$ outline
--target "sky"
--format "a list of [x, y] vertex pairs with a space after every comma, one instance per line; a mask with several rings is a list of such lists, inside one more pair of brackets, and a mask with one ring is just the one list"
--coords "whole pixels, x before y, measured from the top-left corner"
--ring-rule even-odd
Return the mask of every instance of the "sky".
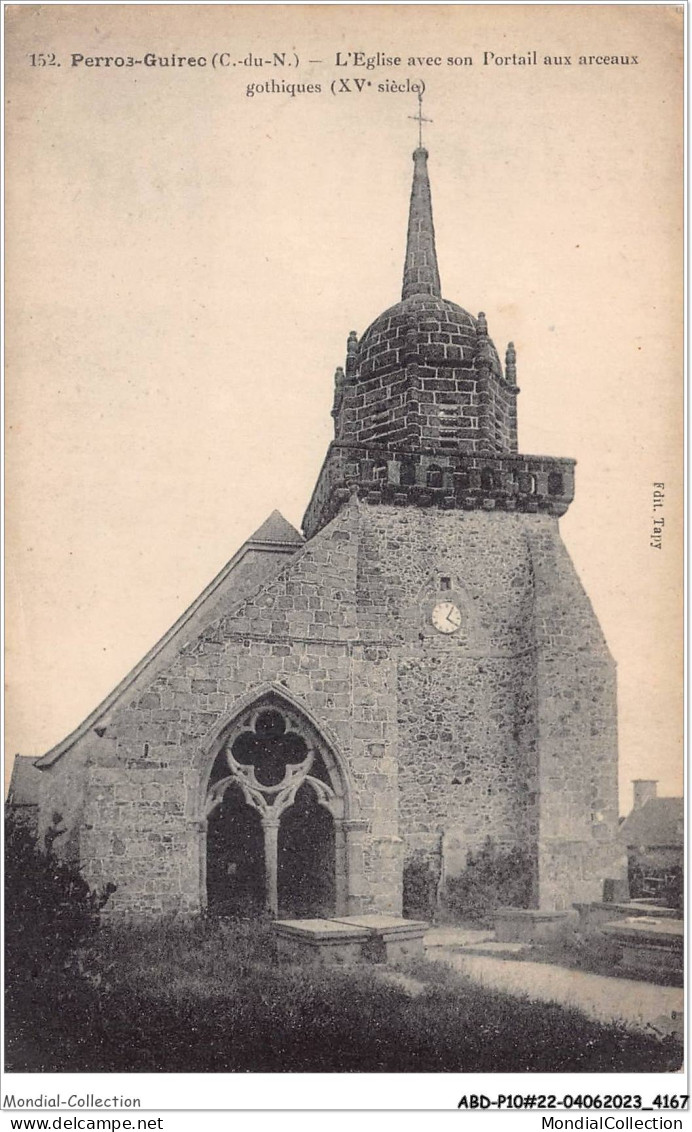
[[[675, 6], [151, 6], [68, 6], [7, 8], [7, 439], [7, 753], [42, 754], [72, 730], [140, 659], [275, 507], [299, 527], [332, 433], [333, 376], [352, 328], [359, 333], [400, 295], [417, 102], [412, 86], [422, 81], [442, 294], [475, 314], [483, 309], [500, 355], [511, 338], [517, 346], [520, 451], [577, 458], [576, 497], [560, 528], [619, 667], [621, 809], [629, 809], [632, 777], [658, 778], [661, 795], [682, 792], [682, 660], [682, 14]], [[84, 58], [206, 58], [207, 66], [85, 65]], [[662, 549], [651, 547], [655, 483], [664, 483]], [[579, 56], [635, 57], [638, 62], [578, 64]], [[285, 52], [286, 66], [254, 65]], [[374, 66], [352, 65], [359, 50]]]

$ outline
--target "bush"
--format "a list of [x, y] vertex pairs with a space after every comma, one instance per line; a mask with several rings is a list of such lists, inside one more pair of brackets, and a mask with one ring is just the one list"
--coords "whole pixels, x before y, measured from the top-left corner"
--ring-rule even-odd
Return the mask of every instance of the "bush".
[[446, 908], [454, 919], [474, 923], [483, 926], [491, 926], [494, 913], [499, 907], [508, 906], [524, 908], [531, 906], [534, 886], [534, 863], [529, 854], [521, 849], [500, 850], [489, 837], [477, 854], [469, 854], [466, 869], [459, 876], [448, 879], [445, 887], [444, 900]]
[[435, 918], [437, 912], [439, 875], [431, 866], [430, 859], [419, 851], [406, 861], [403, 874], [403, 916], [431, 921]]
[[62, 969], [73, 951], [93, 933], [98, 921], [98, 913], [115, 886], [109, 884], [102, 894], [93, 892], [76, 867], [59, 859], [53, 849], [54, 842], [61, 834], [61, 815], [55, 813], [45, 837], [45, 848], [41, 847], [29, 825], [14, 811], [8, 808], [5, 825], [5, 938], [6, 978], [8, 985], [37, 977], [48, 970]]

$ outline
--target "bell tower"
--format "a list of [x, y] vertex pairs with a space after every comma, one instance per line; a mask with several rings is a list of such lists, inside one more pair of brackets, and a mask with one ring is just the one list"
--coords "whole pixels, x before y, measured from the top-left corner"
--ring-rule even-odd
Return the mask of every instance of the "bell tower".
[[413, 153], [413, 173], [401, 300], [374, 320], [359, 339], [354, 330], [348, 336], [345, 365], [336, 369], [333, 414], [335, 434], [303, 525], [309, 538], [334, 516], [353, 490], [370, 502], [427, 503], [445, 508], [564, 513], [573, 497], [574, 460], [520, 455], [517, 449], [517, 414], [516, 353], [513, 343], [508, 343], [503, 368], [483, 311], [475, 316], [442, 296], [435, 240], [427, 150], [420, 145]]
[[[352, 647], [388, 667], [386, 682], [396, 708], [397, 730], [390, 751], [398, 782], [397, 825], [404, 870], [419, 866], [450, 878], [491, 838], [498, 853], [518, 853], [531, 875], [532, 906], [550, 910], [566, 910], [574, 900], [601, 899], [604, 879], [624, 876], [624, 859], [617, 841], [617, 723], [615, 666], [595, 615], [560, 536], [558, 522], [574, 497], [574, 459], [521, 454], [517, 440], [517, 357], [511, 341], [500, 359], [483, 312], [474, 315], [443, 296], [436, 247], [427, 152], [420, 137], [415, 150], [401, 297], [361, 334], [348, 334], [345, 364], [336, 371], [333, 411], [335, 433], [302, 524], [309, 546], [329, 537], [347, 537], [357, 559]], [[377, 732], [377, 720], [365, 711], [362, 737]]]

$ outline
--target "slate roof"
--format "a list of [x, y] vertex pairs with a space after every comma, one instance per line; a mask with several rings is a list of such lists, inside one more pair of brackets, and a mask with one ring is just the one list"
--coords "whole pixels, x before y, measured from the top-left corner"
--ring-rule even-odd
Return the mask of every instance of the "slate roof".
[[625, 819], [620, 828], [620, 840], [629, 846], [682, 846], [684, 838], [684, 818], [683, 799], [679, 797], [658, 797], [649, 799], [643, 806], [632, 811]]
[[7, 798], [8, 805], [16, 807], [38, 806], [39, 802], [38, 796], [41, 773], [34, 765], [34, 758], [26, 756], [16, 755], [13, 764]]

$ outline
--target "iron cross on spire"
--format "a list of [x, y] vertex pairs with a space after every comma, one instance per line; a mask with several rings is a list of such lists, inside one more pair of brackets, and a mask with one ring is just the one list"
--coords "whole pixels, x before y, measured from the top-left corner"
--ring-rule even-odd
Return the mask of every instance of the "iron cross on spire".
[[418, 91], [418, 104], [419, 102], [418, 114], [414, 116], [407, 116], [412, 120], [416, 120], [419, 125], [419, 148], [423, 148], [422, 129], [423, 122], [432, 123], [433, 120], [425, 118], [422, 113], [422, 109], [423, 91]]

